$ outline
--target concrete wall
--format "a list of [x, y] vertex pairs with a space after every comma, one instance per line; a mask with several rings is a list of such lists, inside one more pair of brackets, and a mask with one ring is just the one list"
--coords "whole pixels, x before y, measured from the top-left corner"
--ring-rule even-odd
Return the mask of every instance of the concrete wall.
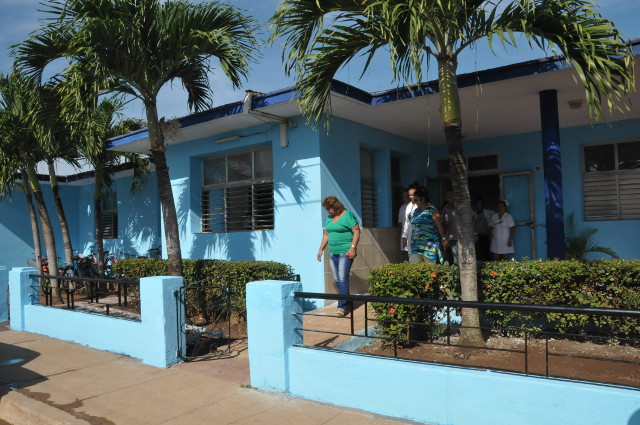
[[300, 300], [293, 298], [292, 293], [300, 288], [293, 282], [263, 281], [250, 283], [247, 287], [247, 308], [249, 339], [249, 354], [252, 386], [269, 391], [284, 392], [291, 395], [431, 424], [464, 425], [493, 425], [498, 424], [521, 425], [549, 425], [564, 424], [587, 425], [640, 425], [640, 398], [637, 390], [557, 379], [533, 377], [516, 374], [443, 366], [293, 346], [302, 343], [302, 335], [293, 329], [300, 326]]
[[[155, 173], [146, 176], [146, 183], [135, 195], [130, 193], [132, 177], [124, 177], [115, 180], [112, 190], [117, 191], [118, 207], [118, 238], [112, 239], [104, 239], [104, 248], [120, 258], [122, 252], [140, 255], [147, 255], [148, 250], [164, 244], [160, 232], [160, 204]], [[72, 228], [72, 233], [74, 248], [87, 255], [95, 244], [95, 231], [93, 198], [94, 184], [90, 183], [77, 187], [78, 192], [77, 201], [77, 219]]]
[[[171, 146], [167, 154], [180, 228], [181, 245], [184, 258], [276, 261], [291, 265], [305, 279], [308, 291], [318, 291], [323, 289], [322, 264], [318, 263], [315, 257], [321, 237], [320, 174], [320, 162], [318, 156], [318, 134], [303, 126], [288, 129], [289, 146], [285, 148], [280, 147], [279, 125], [265, 124], [235, 133], [216, 136], [215, 140], [236, 134], [241, 137], [237, 140], [214, 144], [214, 138], [210, 137]], [[273, 230], [218, 233], [201, 233], [201, 212], [202, 162], [204, 158], [257, 148], [270, 146], [273, 153], [274, 181], [275, 223]]]
[[[16, 187], [10, 195], [0, 198], [0, 253], [3, 263], [8, 267], [22, 267], [35, 264], [33, 260], [34, 256], [33, 239], [28, 209], [24, 193]], [[64, 251], [58, 218], [53, 201], [52, 193], [48, 184], [42, 184], [43, 193], [55, 234], [57, 245], [57, 253], [59, 257], [64, 258]], [[77, 187], [61, 186], [60, 191], [68, 221], [73, 226], [78, 220], [76, 207], [78, 199]], [[46, 255], [44, 241], [40, 225], [41, 243], [44, 257]]]
[[173, 293], [182, 286], [183, 281], [182, 277], [151, 277], [140, 279], [141, 321], [135, 321], [84, 312], [37, 305], [38, 292], [37, 281], [28, 276], [36, 273], [36, 268], [13, 268], [9, 274], [10, 296], [10, 325], [13, 330], [24, 331], [41, 334], [58, 339], [74, 342], [94, 348], [123, 354], [139, 358], [145, 363], [160, 367], [166, 367], [177, 362], [178, 338], [182, 338], [181, 346], [185, 345], [184, 334], [178, 331], [176, 303]]

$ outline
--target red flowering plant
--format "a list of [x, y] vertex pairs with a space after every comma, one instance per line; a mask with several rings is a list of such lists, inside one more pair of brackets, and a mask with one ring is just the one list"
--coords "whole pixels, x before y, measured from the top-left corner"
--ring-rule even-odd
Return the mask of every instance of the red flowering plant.
[[[402, 263], [400, 264], [388, 264], [372, 270], [367, 282], [370, 294], [374, 296], [395, 297], [409, 299], [442, 299], [448, 294], [447, 287], [455, 287], [452, 283], [455, 279], [455, 274], [452, 267], [425, 263]], [[423, 334], [427, 327], [421, 324], [433, 322], [437, 312], [433, 307], [399, 303], [372, 303], [377, 321], [377, 331], [379, 335], [398, 340], [401, 344], [415, 337], [417, 332]]]

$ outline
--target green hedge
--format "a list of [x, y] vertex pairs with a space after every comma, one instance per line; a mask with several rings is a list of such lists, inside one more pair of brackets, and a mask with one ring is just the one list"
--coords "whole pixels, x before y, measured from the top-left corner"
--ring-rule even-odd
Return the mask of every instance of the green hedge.
[[[183, 271], [186, 290], [186, 301], [189, 308], [188, 316], [199, 316], [208, 323], [214, 323], [222, 314], [227, 315], [226, 306], [226, 300], [222, 296], [226, 287], [230, 288], [232, 309], [235, 313], [242, 317], [246, 316], [245, 298], [246, 294], [246, 284], [251, 281], [264, 280], [282, 280], [291, 278], [292, 270], [290, 266], [276, 262], [250, 261], [198, 260], [185, 260], [183, 262]], [[156, 259], [125, 259], [113, 264], [114, 275], [120, 279], [131, 280], [137, 280], [143, 277], [167, 275], [167, 261]]]
[[[640, 308], [640, 260], [617, 260], [591, 262], [563, 261], [490, 262], [479, 265], [479, 299], [486, 302], [505, 303], [636, 309]], [[383, 266], [372, 271], [368, 280], [371, 296], [395, 296], [409, 298], [460, 299], [457, 268], [430, 264], [416, 264], [405, 263]], [[484, 312], [483, 319], [495, 327], [525, 326], [529, 329], [538, 329], [577, 333], [599, 332], [616, 337], [640, 337], [640, 324], [637, 319], [614, 317], [590, 317], [585, 315], [551, 314], [536, 313], [528, 315], [507, 311], [489, 310]], [[419, 307], [379, 305], [373, 306], [381, 322], [379, 328], [383, 335], [390, 336], [401, 335], [411, 328], [410, 322], [422, 323], [432, 321], [437, 312], [425, 313]], [[430, 289], [424, 291], [426, 284]]]

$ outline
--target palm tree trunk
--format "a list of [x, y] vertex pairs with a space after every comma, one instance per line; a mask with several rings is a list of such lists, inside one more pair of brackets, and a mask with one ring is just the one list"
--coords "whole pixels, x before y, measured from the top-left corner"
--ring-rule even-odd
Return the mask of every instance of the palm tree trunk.
[[[452, 56], [446, 56], [438, 59], [441, 106], [441, 114], [445, 127], [445, 131], [448, 147], [454, 203], [458, 232], [459, 265], [461, 289], [461, 296], [463, 301], [478, 301], [477, 278], [477, 271], [473, 231], [473, 212], [471, 204], [468, 182], [468, 173], [462, 147], [461, 112], [456, 72], [457, 66], [457, 60]], [[480, 326], [480, 315], [477, 309], [466, 308], [463, 312], [462, 319], [461, 344], [481, 347], [485, 345]]]
[[95, 171], [94, 200], [94, 213], [95, 235], [95, 248], [97, 252], [98, 260], [98, 268], [97, 273], [99, 278], [104, 278], [104, 253], [102, 219], [102, 178], [103, 170], [98, 166]]
[[51, 186], [54, 198], [54, 201], [58, 217], [60, 223], [62, 236], [65, 255], [65, 260], [66, 264], [72, 264], [73, 260], [73, 251], [68, 224], [59, 191], [59, 186], [56, 179], [55, 168], [54, 170], [53, 160], [47, 160]]
[[[55, 237], [45, 201], [34, 167], [28, 166], [27, 172], [31, 189], [37, 205], [42, 227], [43, 235], [47, 256], [49, 272], [50, 276], [57, 276], [58, 272], [57, 255]], [[60, 287], [60, 281], [55, 279], [51, 279], [51, 285], [53, 297], [59, 302], [63, 303]]]
[[35, 265], [38, 271], [38, 274], [42, 274], [42, 252], [40, 235], [37, 216], [34, 204], [29, 181], [26, 171], [22, 171], [22, 176], [24, 191], [29, 212], [32, 234], [34, 245], [34, 255], [36, 264]]
[[182, 258], [177, 215], [165, 153], [164, 135], [158, 117], [155, 101], [145, 103], [146, 108], [147, 120], [153, 160], [156, 168], [158, 189], [161, 201], [165, 238], [168, 260], [168, 275], [173, 276], [182, 276], [183, 272], [182, 265]]

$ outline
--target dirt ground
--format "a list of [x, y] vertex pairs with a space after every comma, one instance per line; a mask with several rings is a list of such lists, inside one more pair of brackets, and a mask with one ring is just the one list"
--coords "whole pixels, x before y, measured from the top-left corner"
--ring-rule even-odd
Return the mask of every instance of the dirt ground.
[[[550, 339], [548, 345], [548, 373], [545, 351], [545, 341], [541, 340], [528, 341], [527, 346], [528, 355], [524, 356], [525, 342], [521, 338], [491, 337], [487, 342], [487, 349], [467, 349], [456, 347], [458, 337], [451, 337], [450, 345], [446, 345], [446, 339], [435, 340], [435, 344], [417, 344], [407, 347], [397, 347], [398, 358], [479, 368], [488, 368], [537, 375], [601, 382], [636, 387], [640, 387], [640, 364], [632, 364], [624, 362], [640, 363], [640, 348], [624, 346], [607, 345], [559, 339]], [[394, 357], [394, 348], [385, 346], [380, 340], [358, 350], [358, 352], [384, 356]], [[581, 357], [593, 357], [598, 359], [587, 359]]]

